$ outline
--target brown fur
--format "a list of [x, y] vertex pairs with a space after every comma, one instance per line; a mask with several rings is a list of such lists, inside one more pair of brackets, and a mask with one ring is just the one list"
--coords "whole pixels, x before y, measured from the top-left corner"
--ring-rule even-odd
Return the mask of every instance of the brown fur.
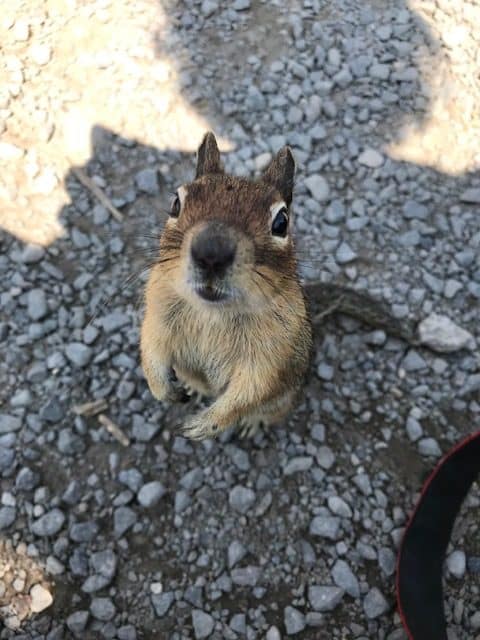
[[[141, 335], [142, 364], [152, 393], [160, 400], [176, 400], [181, 393], [172, 376], [172, 368], [181, 383], [215, 399], [211, 406], [192, 417], [185, 426], [186, 436], [199, 439], [211, 436], [232, 425], [241, 423], [248, 428], [258, 422], [271, 423], [284, 417], [296, 400], [304, 379], [311, 349], [311, 330], [303, 295], [297, 276], [293, 243], [290, 235], [281, 242], [272, 237], [270, 206], [287, 199], [293, 183], [293, 159], [290, 151], [282, 151], [271, 164], [262, 180], [255, 182], [223, 174], [214, 136], [208, 133], [200, 148], [196, 180], [184, 187], [186, 193], [178, 219], [168, 221], [162, 234], [158, 261], [151, 271], [146, 290], [146, 308]], [[199, 280], [191, 263], [190, 248], [192, 238], [211, 222], [235, 239], [237, 249], [234, 263], [225, 278], [215, 284], [219, 290], [229, 292], [226, 300], [213, 303], [201, 299], [194, 289]]]

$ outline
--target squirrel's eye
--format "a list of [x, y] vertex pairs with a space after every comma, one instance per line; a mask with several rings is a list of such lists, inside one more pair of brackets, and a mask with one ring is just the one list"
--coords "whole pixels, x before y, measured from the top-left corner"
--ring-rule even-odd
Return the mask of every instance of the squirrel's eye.
[[174, 218], [178, 218], [180, 213], [181, 205], [180, 200], [178, 195], [176, 195], [172, 203], [170, 214], [170, 216]]
[[282, 207], [277, 213], [274, 218], [272, 224], [272, 235], [283, 237], [287, 236], [288, 224], [288, 218], [287, 211], [286, 207]]

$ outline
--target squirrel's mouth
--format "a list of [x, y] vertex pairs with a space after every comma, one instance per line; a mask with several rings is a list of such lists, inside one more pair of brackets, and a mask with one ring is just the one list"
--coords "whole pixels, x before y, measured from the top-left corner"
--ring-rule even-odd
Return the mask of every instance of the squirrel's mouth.
[[204, 300], [211, 302], [218, 302], [225, 301], [228, 297], [227, 293], [209, 285], [202, 285], [195, 288], [197, 295]]

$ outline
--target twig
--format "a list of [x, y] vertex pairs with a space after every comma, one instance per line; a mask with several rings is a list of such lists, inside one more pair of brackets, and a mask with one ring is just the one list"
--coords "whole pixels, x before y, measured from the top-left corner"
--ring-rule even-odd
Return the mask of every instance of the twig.
[[357, 291], [344, 286], [332, 283], [314, 282], [308, 282], [304, 288], [309, 300], [316, 305], [325, 309], [312, 317], [315, 324], [324, 317], [333, 313], [340, 313], [351, 317], [374, 328], [384, 330], [387, 334], [401, 339], [414, 346], [418, 344], [416, 336], [416, 322], [407, 319], [401, 320], [394, 318], [390, 310], [384, 303], [374, 299], [366, 292]]
[[82, 184], [97, 198], [104, 207], [108, 209], [113, 216], [117, 221], [122, 222], [124, 218], [123, 214], [115, 207], [107, 196], [103, 192], [98, 185], [96, 185], [82, 169], [78, 167], [72, 167], [72, 172], [79, 181]]
[[72, 409], [75, 414], [83, 416], [93, 416], [103, 411], [108, 408], [108, 403], [104, 398], [72, 406]]
[[126, 447], [130, 445], [130, 440], [116, 424], [109, 418], [104, 414], [100, 414], [98, 417], [99, 421], [113, 437], [119, 441], [122, 445]]
[[331, 305], [323, 311], [316, 314], [313, 319], [313, 323], [317, 323], [325, 317], [340, 309], [341, 305], [344, 300], [344, 296], [343, 295], [339, 298]]

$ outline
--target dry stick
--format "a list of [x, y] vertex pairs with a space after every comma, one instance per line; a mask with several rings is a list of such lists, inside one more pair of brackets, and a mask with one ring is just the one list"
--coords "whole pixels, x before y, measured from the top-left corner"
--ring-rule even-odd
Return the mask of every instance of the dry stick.
[[72, 408], [73, 412], [78, 415], [83, 416], [93, 416], [103, 411], [108, 408], [108, 404], [106, 400], [102, 398], [96, 400], [75, 405]]
[[103, 192], [98, 185], [96, 185], [82, 169], [77, 167], [72, 167], [72, 172], [79, 181], [82, 184], [97, 198], [104, 207], [108, 209], [115, 219], [121, 223], [124, 219], [123, 214], [115, 207], [107, 196]]
[[306, 296], [314, 303], [325, 309], [313, 317], [314, 324], [326, 316], [335, 313], [340, 313], [349, 316], [378, 329], [383, 329], [387, 334], [401, 339], [412, 345], [419, 345], [415, 329], [415, 323], [409, 320], [400, 320], [394, 317], [386, 305], [382, 302], [376, 300], [367, 293], [354, 290], [344, 286], [331, 283], [315, 282], [310, 282], [305, 285]]
[[130, 445], [130, 440], [116, 424], [109, 418], [104, 414], [100, 414], [98, 417], [99, 421], [113, 437], [119, 441], [122, 445], [126, 447]]

